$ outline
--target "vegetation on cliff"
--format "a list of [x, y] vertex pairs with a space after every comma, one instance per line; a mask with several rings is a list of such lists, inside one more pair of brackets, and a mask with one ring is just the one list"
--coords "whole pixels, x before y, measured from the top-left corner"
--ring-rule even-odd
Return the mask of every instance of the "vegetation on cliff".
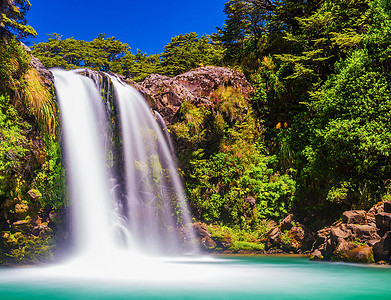
[[44, 261], [52, 257], [55, 246], [55, 237], [58, 231], [55, 222], [49, 218], [49, 213], [54, 217], [55, 211], [64, 208], [66, 195], [65, 188], [65, 176], [62, 168], [57, 111], [56, 105], [53, 99], [54, 91], [45, 85], [45, 81], [31, 64], [31, 55], [18, 39], [35, 34], [34, 30], [25, 23], [25, 14], [30, 6], [29, 1], [1, 1], [2, 21], [0, 28], [0, 179], [0, 213], [1, 247], [0, 262], [5, 263], [20, 263]]
[[[181, 106], [169, 128], [180, 150], [179, 160], [194, 218], [208, 224], [217, 223], [237, 232], [256, 232], [265, 227], [264, 219], [282, 220], [288, 212], [292, 212], [312, 228], [317, 229], [339, 218], [343, 210], [352, 209], [368, 209], [387, 194], [391, 164], [390, 82], [391, 6], [387, 0], [313, 0], [309, 1], [275, 0], [230, 0], [225, 4], [226, 23], [210, 37], [190, 33], [172, 38], [161, 54], [148, 55], [139, 50], [133, 55], [128, 45], [102, 34], [90, 42], [70, 38], [63, 40], [59, 34], [51, 34], [47, 42], [34, 45], [33, 53], [48, 67], [76, 68], [83, 67], [120, 74], [136, 81], [142, 81], [153, 73], [174, 76], [199, 66], [208, 65], [226, 66], [242, 71], [253, 86], [251, 98], [246, 98], [233, 88], [222, 86], [204, 97], [207, 101], [197, 103], [181, 99]], [[33, 29], [25, 25], [25, 14], [30, 6], [28, 1], [2, 2], [0, 54], [0, 121], [1, 125], [0, 158], [0, 197], [4, 212], [15, 211], [15, 204], [38, 207], [38, 216], [47, 204], [56, 209], [64, 205], [64, 177], [60, 162], [61, 156], [58, 144], [57, 113], [51, 90], [43, 86], [37, 73], [29, 67], [30, 56], [13, 35], [20, 37], [34, 34]], [[8, 216], [3, 218], [3, 231], [9, 231], [8, 237], [15, 237], [16, 229], [6, 222]], [[35, 223], [35, 219], [21, 214], [14, 222]], [[11, 5], [20, 5], [16, 13]], [[27, 196], [30, 190], [36, 197]]]

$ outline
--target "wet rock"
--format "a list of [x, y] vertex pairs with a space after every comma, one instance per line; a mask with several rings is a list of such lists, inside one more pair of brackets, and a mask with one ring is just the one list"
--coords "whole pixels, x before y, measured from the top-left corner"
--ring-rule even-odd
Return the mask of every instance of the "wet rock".
[[358, 246], [354, 248], [346, 253], [346, 260], [351, 262], [368, 263], [373, 263], [374, 261], [374, 256], [372, 247], [371, 247], [367, 245], [361, 245], [363, 246]]
[[362, 210], [353, 210], [349, 211], [345, 211], [342, 216], [342, 222], [348, 224], [366, 224], [366, 212]]
[[200, 244], [201, 248], [204, 250], [208, 251], [216, 248], [217, 246], [216, 241], [215, 243], [213, 239], [206, 237], [205, 237], [201, 239]]
[[331, 242], [336, 245], [339, 239], [345, 239], [343, 240], [350, 238], [351, 234], [351, 233], [346, 227], [341, 225], [342, 226], [336, 227], [332, 227], [330, 232], [330, 236]]
[[334, 251], [334, 255], [338, 258], [344, 260], [347, 258], [347, 253], [353, 249], [357, 247], [357, 245], [347, 241], [341, 238], [339, 238], [336, 243], [336, 246]]
[[324, 258], [324, 256], [323, 256], [321, 251], [319, 249], [315, 249], [312, 253], [311, 251], [310, 258], [310, 260], [316, 260], [314, 261], [323, 260]]

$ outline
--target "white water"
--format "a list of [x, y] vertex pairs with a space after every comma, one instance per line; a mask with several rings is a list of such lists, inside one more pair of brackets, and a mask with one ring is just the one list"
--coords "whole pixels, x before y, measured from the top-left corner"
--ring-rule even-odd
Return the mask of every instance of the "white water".
[[[177, 173], [175, 161], [170, 145], [145, 101], [138, 92], [115, 77], [109, 76], [115, 91], [115, 100], [112, 104], [119, 113], [120, 127], [112, 129], [114, 116], [111, 111], [106, 111], [106, 107], [110, 107], [107, 97], [101, 97], [101, 75], [89, 72], [93, 80], [79, 74], [75, 71], [54, 70], [56, 90], [60, 107], [61, 121], [64, 134], [65, 162], [71, 194], [71, 205], [73, 209], [73, 234], [76, 248], [85, 257], [94, 257], [98, 254], [101, 258], [114, 257], [116, 251], [132, 250], [134, 255], [135, 251], [141, 253], [169, 254], [181, 252], [197, 252], [194, 242], [190, 242], [193, 233], [186, 226], [191, 223], [181, 181]], [[120, 141], [115, 143], [108, 138], [113, 135], [109, 130], [117, 130], [121, 132]], [[115, 153], [120, 153], [117, 158], [113, 158]]]
[[87, 78], [72, 72], [54, 70], [57, 96], [60, 104], [61, 123], [66, 125], [63, 130], [65, 145], [64, 149], [68, 176], [73, 217], [72, 221], [73, 235], [77, 251], [91, 254], [95, 252], [105, 253], [111, 251], [116, 246], [111, 230], [114, 220], [110, 219], [113, 208], [114, 202], [110, 195], [108, 182], [109, 176], [106, 170], [103, 136], [101, 129], [107, 121], [105, 117], [104, 108], [101, 101], [96, 101], [100, 96], [92, 81]]

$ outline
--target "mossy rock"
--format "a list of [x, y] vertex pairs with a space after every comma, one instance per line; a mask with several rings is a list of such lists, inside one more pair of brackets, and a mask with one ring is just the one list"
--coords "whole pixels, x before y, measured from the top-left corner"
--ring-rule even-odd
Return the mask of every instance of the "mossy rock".
[[367, 245], [357, 246], [357, 245], [351, 249], [347, 251], [343, 251], [337, 252], [334, 253], [334, 260], [341, 261], [351, 262], [362, 263], [374, 263], [375, 261], [372, 247], [371, 247]]
[[208, 227], [208, 231], [210, 232], [211, 236], [211, 237], [216, 244], [218, 248], [227, 249], [232, 245], [233, 241], [231, 236], [228, 230], [222, 229], [220, 227], [213, 225], [209, 226]]

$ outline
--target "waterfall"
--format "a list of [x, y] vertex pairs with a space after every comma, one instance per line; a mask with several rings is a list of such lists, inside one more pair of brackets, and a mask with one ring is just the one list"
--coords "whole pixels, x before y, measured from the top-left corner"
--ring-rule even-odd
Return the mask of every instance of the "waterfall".
[[59, 103], [63, 136], [65, 164], [70, 190], [74, 244], [76, 249], [83, 254], [112, 255], [115, 250], [130, 250], [142, 253], [164, 254], [197, 253], [190, 224], [191, 220], [173, 152], [172, 145], [160, 115], [153, 113], [142, 96], [134, 89], [115, 76], [84, 70], [69, 71], [53, 70], [57, 98]]

